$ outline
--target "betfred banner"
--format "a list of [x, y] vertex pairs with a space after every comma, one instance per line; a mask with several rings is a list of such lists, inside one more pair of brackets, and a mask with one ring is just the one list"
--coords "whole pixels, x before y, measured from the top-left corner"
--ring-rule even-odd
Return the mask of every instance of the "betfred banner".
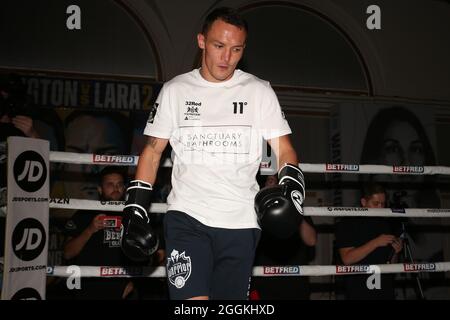
[[17, 299], [36, 300], [45, 299], [48, 238], [49, 204], [48, 200], [49, 194], [49, 142], [44, 140], [18, 137], [9, 137], [7, 141], [8, 153], [7, 213], [5, 239], [5, 256], [2, 295], [3, 300]]

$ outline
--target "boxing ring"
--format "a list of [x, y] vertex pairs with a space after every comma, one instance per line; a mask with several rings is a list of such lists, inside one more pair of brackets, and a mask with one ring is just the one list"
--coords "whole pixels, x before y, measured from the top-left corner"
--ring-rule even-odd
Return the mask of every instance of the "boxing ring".
[[[396, 273], [450, 272], [450, 262], [443, 261], [439, 262], [403, 263], [370, 265], [300, 265], [278, 266], [253, 266], [253, 277], [298, 276], [337, 276], [353, 274]], [[390, 174], [411, 175], [450, 175], [450, 167], [434, 166], [396, 166], [345, 164], [313, 164], [301, 163], [300, 168], [306, 173]], [[353, 207], [332, 207], [304, 207], [305, 216], [340, 217], [348, 217], [355, 216], [403, 218], [419, 217], [444, 218], [450, 217], [450, 209], [428, 208], [382, 209], [377, 209]], [[101, 277], [105, 278], [114, 277], [144, 277], [161, 278], [166, 276], [165, 267], [106, 266], [78, 266], [80, 272], [76, 276], [83, 277]], [[138, 156], [122, 155], [104, 155], [61, 152], [50, 152], [49, 162], [91, 165], [103, 165], [136, 166], [138, 162]], [[93, 200], [61, 198], [49, 198], [49, 209], [73, 210], [74, 209], [119, 212], [123, 210], [124, 203], [119, 201], [102, 202]], [[74, 276], [69, 266], [55, 266], [47, 265], [46, 276], [61, 277], [69, 277]], [[168, 205], [164, 203], [153, 203], [149, 210], [154, 213], [165, 213]], [[172, 166], [170, 160], [166, 160], [161, 166], [166, 167]]]
[[[450, 271], [450, 262], [437, 262], [368, 265], [353, 265], [349, 266], [337, 265], [330, 265], [274, 266], [254, 266], [253, 271], [253, 276], [262, 277], [285, 276], [322, 276], [356, 274], [372, 274], [375, 269], [380, 273], [407, 273], [430, 272], [443, 272]], [[431, 175], [450, 175], [450, 167], [438, 166], [398, 166], [374, 165], [342, 164], [314, 164], [300, 163], [300, 167], [304, 173], [392, 174]], [[351, 207], [304, 207], [305, 216], [344, 217], [356, 216], [401, 218], [420, 217], [446, 218], [450, 217], [450, 209], [428, 208], [408, 208], [400, 210]], [[92, 165], [110, 165], [137, 166], [139, 156], [118, 155], [104, 155], [58, 152], [50, 152], [50, 162]], [[148, 267], [80, 266], [81, 272], [81, 277], [165, 277], [165, 267]], [[79, 199], [58, 199], [52, 198], [49, 203], [50, 208], [65, 209], [76, 209], [120, 212], [123, 208], [123, 203], [115, 201], [101, 203], [100, 201]], [[67, 266], [49, 266], [46, 274], [61, 277], [67, 277], [72, 274], [66, 272]], [[167, 204], [152, 203], [149, 210], [154, 213], [166, 213]], [[165, 167], [171, 167], [171, 161], [167, 159], [161, 166]], [[350, 171], [341, 171], [348, 168]]]

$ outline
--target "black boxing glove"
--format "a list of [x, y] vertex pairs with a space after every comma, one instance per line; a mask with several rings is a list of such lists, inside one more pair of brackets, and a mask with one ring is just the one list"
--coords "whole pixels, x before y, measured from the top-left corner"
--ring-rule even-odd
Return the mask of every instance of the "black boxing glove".
[[152, 187], [149, 183], [139, 180], [133, 180], [127, 189], [125, 207], [123, 213], [121, 236], [121, 248], [125, 255], [131, 259], [137, 261], [144, 261], [150, 259], [152, 255], [158, 248], [159, 240], [150, 223], [149, 211]]
[[291, 164], [286, 164], [279, 170], [278, 177], [279, 181], [279, 185], [284, 186], [284, 195], [288, 198], [290, 198], [298, 212], [303, 216], [303, 204], [305, 197], [305, 186], [304, 177], [303, 173], [299, 167]]
[[305, 196], [305, 190], [303, 174], [299, 168], [293, 165], [287, 164], [279, 172], [279, 185], [274, 187], [267, 187], [260, 190], [255, 197], [255, 208], [259, 222], [263, 230], [278, 238], [284, 239], [288, 238], [297, 232], [303, 216], [303, 210], [302, 206]]

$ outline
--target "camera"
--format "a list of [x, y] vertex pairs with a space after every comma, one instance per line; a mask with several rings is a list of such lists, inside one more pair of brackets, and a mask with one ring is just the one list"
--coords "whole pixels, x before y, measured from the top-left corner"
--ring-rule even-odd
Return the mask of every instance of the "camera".
[[395, 191], [393, 194], [392, 198], [393, 198], [392, 202], [391, 207], [396, 208], [409, 208], [408, 204], [404, 201], [404, 198], [408, 195], [407, 191], [403, 190], [399, 190], [401, 191]]
[[105, 228], [118, 228], [121, 226], [122, 222], [122, 217], [120, 216], [103, 216], [102, 218], [103, 224]]

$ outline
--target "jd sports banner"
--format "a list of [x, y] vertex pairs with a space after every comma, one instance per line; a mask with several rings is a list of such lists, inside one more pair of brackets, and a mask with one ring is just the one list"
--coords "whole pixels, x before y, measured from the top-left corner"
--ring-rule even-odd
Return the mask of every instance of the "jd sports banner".
[[45, 299], [46, 270], [47, 262], [49, 204], [48, 205], [49, 187], [49, 142], [44, 140], [18, 137], [9, 137], [7, 141], [8, 151], [7, 214], [6, 227], [4, 273], [2, 293], [2, 299]]

